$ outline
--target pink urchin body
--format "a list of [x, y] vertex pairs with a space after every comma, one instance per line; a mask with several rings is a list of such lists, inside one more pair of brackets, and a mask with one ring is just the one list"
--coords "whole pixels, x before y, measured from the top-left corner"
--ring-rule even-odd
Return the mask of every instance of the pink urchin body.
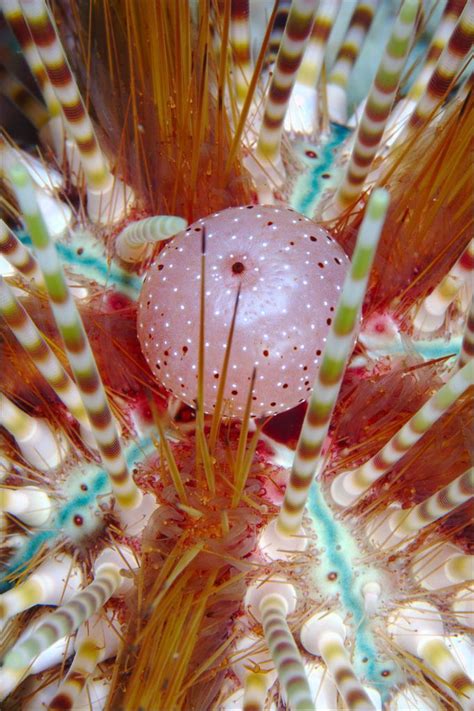
[[200, 220], [171, 240], [148, 271], [139, 300], [138, 331], [143, 352], [158, 380], [183, 401], [192, 404], [196, 398], [198, 366], [201, 235], [205, 226], [206, 233], [205, 369], [204, 408], [209, 413], [213, 409], [234, 307], [239, 284], [241, 290], [225, 394], [231, 413], [237, 416], [243, 412], [254, 366], [256, 370], [252, 414], [261, 416], [286, 410], [307, 399], [314, 379], [349, 262], [344, 252], [325, 230], [303, 216], [285, 207], [251, 206], [230, 208]]

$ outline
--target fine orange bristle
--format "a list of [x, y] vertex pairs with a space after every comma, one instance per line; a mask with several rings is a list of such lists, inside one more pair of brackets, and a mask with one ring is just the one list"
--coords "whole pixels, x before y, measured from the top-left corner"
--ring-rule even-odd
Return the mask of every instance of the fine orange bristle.
[[[108, 1], [103, 3], [93, 3], [82, 14], [79, 8], [65, 20], [78, 38], [79, 52], [75, 69], [83, 81], [83, 90], [88, 94], [91, 109], [98, 118], [111, 153], [118, 157], [119, 171], [142, 198], [149, 211], [159, 214], [180, 214], [190, 221], [206, 214], [233, 205], [244, 204], [251, 199], [250, 185], [242, 170], [240, 149], [235, 153], [230, 170], [224, 175], [223, 155], [227, 157], [232, 138], [232, 131], [227, 113], [222, 111], [223, 94], [233, 91], [225, 64], [227, 50], [225, 26], [216, 23], [212, 31], [223, 37], [218, 53], [212, 43], [209, 12], [202, 12], [198, 27], [192, 24], [189, 4], [167, 0], [157, 3], [131, 3], [127, 0]], [[91, 56], [98, 71], [85, 74], [84, 67], [90, 66]], [[90, 28], [94, 28], [92, 45], [89, 41]]]
[[[446, 265], [452, 266], [466, 247], [472, 235], [472, 187], [474, 175], [472, 161], [467, 160], [472, 142], [472, 125], [474, 98], [470, 93], [466, 99], [460, 98], [436, 121], [416, 134], [407, 144], [402, 144], [381, 167], [384, 174], [380, 183], [390, 190], [391, 202], [375, 262], [370, 293], [369, 312], [382, 311], [391, 305], [399, 319], [405, 318], [412, 305], [427, 295], [446, 274]], [[347, 216], [342, 216], [336, 228], [337, 238], [350, 253], [363, 211], [355, 220], [347, 227]]]

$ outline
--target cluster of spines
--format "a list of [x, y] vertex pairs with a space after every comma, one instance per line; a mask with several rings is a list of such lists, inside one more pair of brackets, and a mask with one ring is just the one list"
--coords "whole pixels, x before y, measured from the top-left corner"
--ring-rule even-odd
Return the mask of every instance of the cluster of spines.
[[[319, 450], [317, 454], [317, 457], [319, 457], [320, 452], [320, 448], [319, 446]], [[351, 25], [356, 24], [358, 24], [354, 21], [355, 22], [351, 23]], [[316, 467], [317, 469], [317, 466]]]

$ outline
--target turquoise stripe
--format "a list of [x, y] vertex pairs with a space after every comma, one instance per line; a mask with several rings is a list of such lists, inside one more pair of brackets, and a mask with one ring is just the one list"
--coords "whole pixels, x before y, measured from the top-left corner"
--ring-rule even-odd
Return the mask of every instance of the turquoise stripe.
[[[314, 581], [318, 592], [326, 599], [334, 601], [334, 608], [336, 612], [342, 605], [341, 616], [351, 615], [350, 625], [354, 635], [354, 645], [353, 662], [357, 676], [372, 685], [380, 692], [383, 703], [387, 700], [395, 684], [402, 679], [401, 673], [390, 659], [384, 658], [382, 649], [377, 647], [374, 633], [371, 628], [370, 619], [366, 617], [362, 589], [366, 582], [378, 580], [380, 576], [377, 570], [359, 562], [363, 556], [350, 532], [335, 518], [333, 513], [329, 508], [319, 488], [319, 482], [315, 480], [310, 490], [308, 509], [312, 519], [317, 537], [318, 563], [314, 569]], [[333, 580], [328, 579], [329, 573], [337, 573], [337, 578]], [[388, 676], [381, 674], [386, 671], [390, 672]]]
[[[23, 546], [12, 558], [0, 574], [0, 593], [8, 590], [12, 585], [8, 578], [19, 574], [24, 570], [43, 545], [52, 546], [59, 542], [62, 537], [67, 536], [66, 526], [76, 515], [82, 515], [84, 518], [101, 514], [97, 500], [100, 496], [100, 503], [104, 505], [104, 497], [110, 496], [111, 492], [108, 476], [105, 472], [94, 467], [89, 467], [89, 471], [81, 469], [80, 476], [78, 471], [72, 470], [67, 473], [67, 479], [75, 478], [87, 483], [88, 488], [87, 492], [81, 492], [70, 497], [68, 501], [58, 509], [52, 521], [48, 522], [48, 529], [40, 529], [31, 533]], [[139, 444], [133, 443], [129, 444], [125, 451], [126, 460], [130, 469], [157, 451], [150, 437], [145, 437]]]
[[[62, 263], [67, 266], [70, 271], [87, 280], [96, 282], [105, 288], [115, 287], [118, 291], [128, 296], [133, 300], [137, 300], [141, 290], [143, 278], [135, 274], [125, 271], [114, 261], [107, 262], [102, 245], [89, 233], [73, 233], [67, 243], [60, 241], [55, 242]], [[25, 246], [32, 247], [31, 239], [27, 233], [19, 231], [17, 236]]]
[[[337, 187], [339, 177], [343, 174], [340, 167], [336, 168], [335, 165], [339, 147], [350, 134], [352, 130], [339, 124], [331, 124], [329, 136], [319, 144], [312, 144], [304, 142], [295, 143], [294, 148], [298, 158], [303, 162], [306, 168], [296, 180], [290, 200], [291, 207], [306, 216], [312, 218], [319, 200], [324, 191], [330, 187]], [[312, 152], [317, 157], [309, 157]]]

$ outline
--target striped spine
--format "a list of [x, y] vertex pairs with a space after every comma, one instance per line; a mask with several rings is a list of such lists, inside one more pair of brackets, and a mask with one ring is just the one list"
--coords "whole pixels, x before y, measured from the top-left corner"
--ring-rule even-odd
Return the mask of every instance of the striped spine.
[[[7, 512], [15, 516], [23, 522], [30, 526], [41, 526], [47, 521], [51, 513], [52, 507], [49, 496], [43, 490], [38, 487], [30, 486], [24, 486], [16, 489], [4, 487], [0, 487], [0, 511]], [[2, 397], [0, 394], [0, 410], [3, 409]]]
[[336, 632], [328, 631], [321, 634], [318, 641], [320, 654], [334, 680], [337, 688], [346, 706], [349, 711], [375, 711], [375, 708], [354, 672], [351, 664], [349, 660], [341, 637]]
[[31, 575], [11, 589], [0, 595], [0, 620], [5, 620], [27, 609], [39, 604], [56, 605], [63, 601], [64, 597], [69, 597], [81, 587], [82, 577], [79, 567], [71, 556], [63, 554], [57, 557], [50, 557], [38, 566]]
[[118, 565], [111, 563], [105, 563], [98, 568], [94, 581], [82, 590], [74, 595], [69, 602], [47, 615], [45, 620], [23, 640], [17, 643], [4, 657], [0, 687], [0, 700], [6, 697], [21, 681], [27, 674], [30, 666], [35, 659], [59, 640], [74, 633], [84, 621], [88, 619], [100, 609], [119, 588], [122, 578]]
[[60, 115], [60, 105], [51, 83], [48, 78], [40, 56], [34, 42], [20, 6], [19, 0], [3, 0], [2, 7], [5, 18], [18, 42], [22, 50], [22, 53], [41, 91], [50, 115], [52, 117]]
[[297, 81], [302, 84], [312, 88], [316, 88], [319, 79], [330, 34], [339, 10], [341, 0], [321, 0], [318, 8], [308, 44], [297, 76]]
[[275, 593], [266, 595], [262, 600], [259, 607], [262, 618], [262, 625], [267, 643], [278, 674], [278, 679], [284, 688], [287, 696], [289, 706], [296, 711], [307, 711], [314, 708], [310, 690], [301, 656], [287, 623], [287, 603], [281, 595]]
[[20, 441], [29, 438], [31, 434], [35, 429], [35, 418], [29, 416], [19, 408], [4, 395], [0, 393], [0, 424], [6, 428], [14, 437]]
[[234, 84], [238, 105], [242, 107], [247, 96], [248, 88], [252, 75], [251, 46], [250, 17], [249, 0], [232, 0], [231, 8], [230, 32], [233, 62], [233, 76]]
[[31, 181], [25, 169], [19, 165], [11, 174], [17, 198], [30, 235], [36, 250], [39, 264], [42, 270], [55, 319], [64, 343], [66, 352], [87, 413], [91, 424], [91, 428], [101, 454], [104, 466], [109, 476], [112, 488], [118, 504], [122, 508], [136, 508], [140, 504], [142, 497], [141, 493], [130, 474], [123, 454], [116, 426], [113, 420], [103, 385], [78, 311], [65, 279], [64, 275], [55, 247], [50, 238], [45, 224], [38, 207]]
[[437, 677], [436, 681], [441, 682], [448, 687], [449, 693], [454, 697], [461, 708], [468, 710], [473, 709], [474, 693], [474, 686], [469, 678], [443, 639], [444, 635], [443, 622], [438, 610], [432, 605], [424, 601], [414, 601], [397, 611], [388, 626], [388, 630], [400, 647], [421, 659], [424, 665], [423, 672], [432, 670]]
[[427, 123], [431, 115], [447, 94], [462, 67], [464, 61], [471, 51], [474, 37], [474, 2], [469, 0], [461, 15], [454, 31], [440, 56], [435, 69], [411, 116], [406, 129], [401, 136], [407, 137]]
[[473, 708], [474, 694], [474, 686], [471, 680], [461, 667], [459, 663], [441, 638], [431, 638], [420, 644], [419, 655], [422, 659], [452, 691], [461, 707], [467, 711]]
[[281, 42], [288, 18], [289, 13], [292, 0], [278, 0], [278, 8], [274, 23], [272, 27], [268, 47], [266, 61], [266, 66], [273, 64], [276, 60], [280, 47]]
[[445, 564], [446, 575], [456, 584], [464, 583], [474, 578], [474, 559], [473, 555], [462, 554], [451, 557]]
[[98, 664], [101, 660], [101, 648], [97, 641], [92, 637], [86, 637], [81, 642], [77, 650], [71, 665], [57, 692], [51, 701], [48, 706], [48, 711], [64, 711], [64, 709], [73, 709], [90, 676], [93, 674]]
[[328, 83], [337, 85], [343, 89], [347, 88], [350, 74], [364, 42], [366, 35], [369, 30], [377, 8], [378, 0], [363, 0], [358, 2], [351, 17], [347, 31], [333, 67], [328, 78]]
[[356, 470], [338, 475], [332, 484], [331, 491], [334, 500], [342, 505], [350, 505], [381, 477], [389, 471], [433, 425], [469, 387], [474, 384], [474, 361], [472, 360], [454, 374], [446, 384], [426, 402], [423, 406], [390, 440], [376, 455]]
[[415, 327], [423, 331], [433, 331], [439, 328], [443, 323], [446, 312], [455, 299], [460, 289], [466, 284], [472, 283], [472, 278], [474, 271], [474, 239], [472, 239], [467, 247], [449, 272], [442, 280], [438, 286], [425, 298], [418, 311], [415, 317], [414, 322]]
[[407, 97], [410, 100], [417, 101], [425, 90], [430, 80], [439, 58], [454, 30], [459, 17], [466, 4], [466, 0], [448, 0], [439, 24], [436, 29], [429, 47], [425, 62], [419, 75], [408, 92]]
[[90, 423], [77, 387], [71, 379], [25, 310], [4, 280], [0, 276], [0, 313], [21, 345], [32, 359], [39, 371], [74, 417], [86, 430], [90, 431]]
[[12, 102], [26, 117], [36, 129], [40, 129], [47, 123], [50, 118], [48, 112], [44, 106], [30, 91], [22, 82], [8, 72], [4, 67], [0, 65], [0, 92]]
[[315, 381], [299, 440], [289, 481], [277, 522], [277, 528], [282, 535], [291, 535], [297, 532], [301, 523], [305, 506], [312, 481], [321, 461], [321, 450], [326, 437], [333, 409], [337, 399], [347, 360], [354, 346], [354, 332], [357, 325], [371, 267], [388, 206], [388, 194], [383, 190], [375, 190], [370, 198], [358, 236], [350, 271], [346, 278], [339, 303], [322, 358], [322, 362]]
[[243, 711], [263, 711], [267, 694], [267, 682], [266, 675], [258, 672], [250, 672], [247, 676], [245, 680], [243, 704]]
[[43, 285], [43, 280], [42, 275], [36, 260], [32, 254], [20, 241], [12, 230], [8, 227], [4, 221], [0, 219], [0, 254], [16, 269], [24, 276], [28, 279], [34, 279], [38, 285]]
[[278, 54], [268, 95], [257, 147], [257, 154], [265, 160], [273, 162], [280, 158], [280, 148], [284, 121], [296, 77], [313, 24], [317, 0], [293, 0]]
[[117, 238], [115, 245], [118, 256], [125, 261], [130, 262], [136, 262], [143, 258], [148, 244], [154, 243], [168, 239], [187, 227], [188, 222], [179, 216], [155, 216], [129, 223], [120, 233]]
[[474, 297], [472, 297], [469, 310], [467, 317], [461, 349], [457, 363], [457, 367], [461, 368], [471, 360], [474, 358]]
[[398, 537], [405, 536], [418, 531], [443, 517], [474, 496], [474, 468], [471, 467], [445, 487], [419, 504], [407, 510], [400, 510], [393, 513], [390, 517], [390, 526]]
[[337, 213], [341, 212], [360, 197], [365, 181], [382, 140], [383, 135], [399, 85], [403, 69], [411, 46], [419, 4], [418, 0], [405, 0], [398, 16], [370, 91], [358, 129], [353, 150], [342, 181], [334, 198]]
[[54, 25], [43, 0], [21, 0], [21, 7], [42, 61], [61, 107], [69, 133], [77, 146], [88, 187], [99, 190], [108, 189], [113, 181], [97, 139], [93, 126], [68, 63]]

